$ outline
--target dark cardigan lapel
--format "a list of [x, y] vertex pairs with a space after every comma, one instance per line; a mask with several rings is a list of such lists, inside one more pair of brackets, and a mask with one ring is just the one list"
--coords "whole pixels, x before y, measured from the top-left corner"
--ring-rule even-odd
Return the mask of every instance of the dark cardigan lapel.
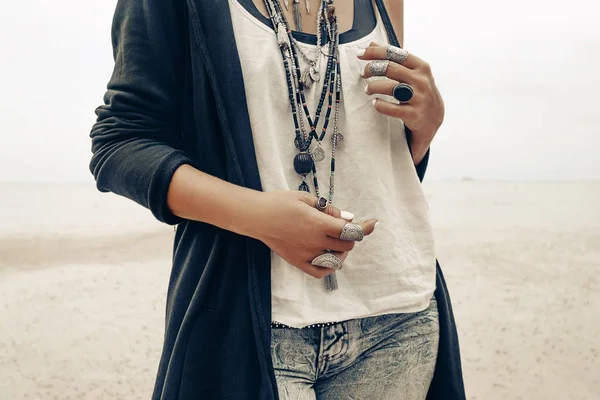
[[[217, 112], [228, 158], [229, 181], [261, 191], [260, 178], [252, 136], [241, 69], [233, 29], [227, 21], [231, 19], [228, 1], [220, 0], [187, 0], [189, 11], [191, 33], [200, 52], [215, 98]], [[267, 385], [261, 385], [259, 397], [267, 399], [276, 396], [276, 387], [270, 354], [270, 322], [271, 317], [270, 268], [270, 251], [265, 245], [255, 240], [247, 239], [246, 244], [248, 267], [248, 291], [252, 316], [252, 324], [262, 378]], [[440, 314], [440, 346], [436, 370], [428, 399], [451, 400], [465, 398], [456, 328], [450, 301], [442, 273], [438, 263], [436, 296]], [[392, 44], [399, 45], [382, 0], [375, 0]], [[422, 181], [430, 153], [416, 170]], [[410, 131], [406, 138], [410, 141]]]

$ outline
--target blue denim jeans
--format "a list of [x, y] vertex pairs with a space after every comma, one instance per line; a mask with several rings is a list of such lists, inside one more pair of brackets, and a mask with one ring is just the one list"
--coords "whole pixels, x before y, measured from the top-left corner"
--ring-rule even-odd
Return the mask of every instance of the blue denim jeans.
[[327, 326], [300, 329], [288, 328], [272, 328], [272, 356], [279, 393], [281, 400], [343, 400], [347, 399], [362, 400], [421, 400], [425, 399], [435, 369], [439, 338], [439, 329], [437, 304], [434, 298], [425, 311], [405, 314], [390, 314], [346, 321]]

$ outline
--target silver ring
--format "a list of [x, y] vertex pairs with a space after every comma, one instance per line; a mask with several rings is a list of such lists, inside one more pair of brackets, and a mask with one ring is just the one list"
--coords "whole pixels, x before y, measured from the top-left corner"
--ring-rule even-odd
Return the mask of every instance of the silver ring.
[[391, 61], [401, 64], [406, 60], [409, 54], [410, 53], [406, 50], [395, 46], [390, 45], [386, 45], [386, 58]]
[[414, 92], [413, 88], [409, 85], [405, 83], [400, 83], [395, 86], [392, 92], [393, 97], [397, 100], [402, 104], [408, 103], [412, 98], [414, 96]]
[[320, 197], [316, 199], [316, 201], [315, 205], [316, 209], [323, 212], [326, 211], [328, 203], [327, 199], [323, 197]]
[[330, 252], [326, 252], [318, 256], [313, 259], [311, 263], [313, 265], [326, 268], [330, 268], [336, 270], [341, 270], [343, 264], [342, 260], [337, 257]]
[[355, 241], [357, 242], [363, 240], [364, 236], [364, 231], [362, 227], [358, 224], [350, 222], [347, 222], [344, 226], [341, 232], [339, 239], [349, 241]]
[[389, 65], [389, 60], [376, 60], [369, 63], [369, 69], [373, 77], [374, 76], [385, 76]]

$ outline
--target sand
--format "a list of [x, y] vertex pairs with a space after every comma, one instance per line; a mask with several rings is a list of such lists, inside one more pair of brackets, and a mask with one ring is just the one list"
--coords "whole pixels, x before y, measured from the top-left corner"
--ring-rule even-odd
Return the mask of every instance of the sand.
[[[0, 184], [0, 400], [39, 399], [149, 399], [162, 343], [166, 287], [168, 282], [173, 231], [171, 227], [158, 223], [147, 210], [124, 198], [96, 192], [93, 185], [60, 185]], [[600, 399], [600, 278], [600, 183], [472, 182], [426, 182], [425, 187], [430, 202], [438, 255], [447, 278], [459, 328], [468, 399]]]

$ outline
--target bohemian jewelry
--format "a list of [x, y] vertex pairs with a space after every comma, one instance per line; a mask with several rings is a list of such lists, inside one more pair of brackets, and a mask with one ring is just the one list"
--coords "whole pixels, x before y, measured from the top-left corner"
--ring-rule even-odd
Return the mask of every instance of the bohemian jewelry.
[[409, 85], [405, 83], [400, 83], [394, 87], [393, 92], [393, 97], [395, 98], [402, 104], [408, 103], [412, 98], [414, 96], [414, 92], [413, 88]]
[[[264, 0], [276, 35], [283, 61], [288, 87], [288, 93], [295, 129], [294, 143], [300, 152], [294, 157], [294, 170], [304, 178], [299, 186], [299, 190], [311, 192], [305, 177], [312, 172], [315, 191], [319, 199], [320, 195], [315, 162], [324, 158], [324, 153], [320, 146], [320, 142], [325, 138], [333, 104], [333, 96], [335, 88], [336, 100], [332, 144], [331, 168], [328, 203], [332, 203], [334, 191], [335, 153], [335, 148], [341, 141], [341, 135], [338, 131], [338, 121], [341, 81], [338, 46], [339, 46], [339, 36], [333, 0], [322, 0], [320, 9], [321, 14], [318, 18], [318, 29], [326, 31], [329, 41], [329, 50], [327, 56], [327, 68], [320, 99], [313, 122], [305, 99], [304, 90], [305, 86], [302, 79], [297, 55], [299, 46], [295, 46], [291, 30], [278, 0]], [[316, 131], [326, 93], [328, 96], [328, 107], [320, 136]], [[328, 290], [337, 290], [337, 281], [333, 273], [325, 278], [325, 285]], [[303, 113], [310, 127], [310, 133], [306, 132]], [[317, 144], [317, 148], [311, 152], [310, 148], [313, 138]], [[296, 7], [299, 0], [295, 0]]]
[[341, 233], [339, 239], [349, 241], [362, 241], [364, 237], [364, 231], [362, 227], [358, 224], [350, 222], [347, 222], [343, 228]]
[[385, 76], [389, 65], [389, 60], [376, 60], [369, 63], [369, 69], [370, 71], [373, 76]]
[[293, 10], [295, 27], [297, 31], [302, 31], [302, 25], [300, 9], [299, 4], [299, 0], [294, 0]]
[[317, 209], [318, 210], [323, 212], [326, 211], [328, 203], [327, 199], [324, 198], [324, 197], [320, 197], [316, 199], [316, 203], [315, 206]]
[[399, 64], [401, 64], [405, 61], [409, 54], [410, 53], [406, 50], [395, 46], [390, 45], [386, 45], [386, 56], [387, 60], [393, 61]]
[[[301, 17], [299, 4], [299, 0], [294, 0], [294, 18], [296, 29], [297, 30], [302, 32]], [[307, 14], [310, 14], [310, 0], [305, 0], [305, 6]], [[289, 11], [289, 0], [284, 0], [284, 5], [287, 11], [288, 9]]]
[[[292, 35], [292, 43], [296, 50], [304, 59], [308, 64], [301, 76], [302, 82], [307, 88], [310, 88], [314, 82], [318, 82], [320, 79], [320, 72], [318, 63], [323, 45], [322, 44], [322, 32], [324, 24], [323, 1], [319, 7], [319, 11], [317, 15], [317, 34], [316, 32], [317, 41], [314, 58], [309, 57], [298, 44], [297, 40]], [[307, 12], [309, 12], [309, 0], [307, 0]]]
[[328, 251], [314, 258], [311, 263], [312, 265], [321, 267], [326, 268], [330, 268], [336, 270], [341, 270], [343, 265], [342, 260]]

